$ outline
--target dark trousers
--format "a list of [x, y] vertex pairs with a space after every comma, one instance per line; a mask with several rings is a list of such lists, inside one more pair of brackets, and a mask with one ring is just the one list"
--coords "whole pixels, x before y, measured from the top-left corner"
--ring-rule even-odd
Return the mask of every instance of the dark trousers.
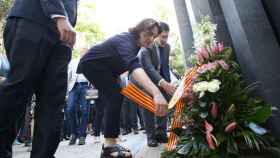
[[[153, 138], [157, 132], [157, 130], [163, 131], [163, 132], [167, 134], [167, 124], [168, 116], [160, 117], [155, 116], [155, 114], [146, 109], [142, 108], [142, 112], [143, 116], [144, 124], [146, 132], [148, 138]], [[161, 91], [163, 95], [167, 100], [168, 102], [171, 98], [171, 96], [170, 96], [161, 89]]]
[[[66, 117], [69, 122], [70, 126], [71, 134], [73, 134], [79, 137], [86, 137], [86, 132], [88, 123], [90, 108], [90, 106], [88, 102], [85, 97], [86, 90], [89, 89], [88, 83], [86, 82], [80, 83], [76, 82], [73, 88], [69, 93], [67, 106], [66, 109]], [[80, 110], [81, 114], [79, 118], [78, 116], [78, 110]]]
[[63, 109], [63, 117], [64, 115], [63, 120], [61, 127], [61, 140], [64, 138], [70, 137], [71, 132], [69, 118], [68, 120], [66, 112], [67, 106], [67, 104], [66, 104]]
[[138, 129], [138, 125], [137, 108], [138, 108], [137, 105], [130, 101], [128, 98], [124, 97], [122, 105], [121, 117], [122, 117], [123, 124], [123, 128], [126, 129]]
[[94, 136], [100, 136], [102, 125], [104, 121], [103, 122], [104, 114], [104, 107], [105, 107], [107, 103], [106, 98], [103, 98], [105, 97], [101, 95], [103, 94], [99, 94], [99, 97], [100, 98], [96, 99], [94, 107], [95, 109], [95, 114], [93, 124]]
[[[132, 120], [130, 116], [133, 115], [133, 114], [129, 113], [131, 112], [131, 108], [129, 104], [131, 103], [129, 101], [125, 96], [122, 103], [121, 112], [121, 127], [125, 130], [130, 130], [132, 127], [131, 128], [132, 124]], [[134, 111], [134, 116], [135, 115], [136, 115], [135, 113]]]
[[161, 128], [160, 129], [165, 131], [166, 133], [167, 131], [167, 116], [163, 117], [157, 117], [151, 112], [143, 108], [143, 117], [145, 126], [146, 134], [147, 132], [147, 137], [152, 138], [150, 137], [154, 137], [156, 132], [157, 128]]
[[25, 112], [25, 105], [27, 104], [29, 97], [34, 93], [36, 94], [35, 121], [33, 145], [32, 147], [31, 158], [53, 158], [60, 139], [60, 126], [63, 119], [62, 108], [65, 103], [65, 99], [67, 84], [67, 66], [71, 58], [71, 49], [63, 45], [59, 41], [59, 36], [55, 33], [37, 24], [21, 18], [7, 19], [7, 24], [4, 33], [4, 39], [5, 47], [11, 68], [7, 79], [0, 88], [0, 158], [11, 158], [12, 148], [12, 144], [16, 136], [15, 126], [20, 121], [19, 119]]
[[89, 81], [98, 89], [102, 96], [103, 95], [107, 102], [104, 106], [104, 137], [107, 138], [117, 138], [120, 132], [120, 115], [122, 100], [123, 96], [120, 93], [120, 86], [117, 80], [118, 76], [113, 73], [112, 71], [115, 67], [119, 67], [121, 63], [119, 63], [115, 60], [111, 58], [105, 58], [101, 59], [97, 59], [89, 61], [85, 61], [79, 64], [79, 66], [78, 71], [82, 72]]
[[61, 138], [65, 138], [70, 137], [71, 132], [70, 129], [70, 125], [69, 120], [66, 119], [66, 115], [64, 111], [64, 119], [63, 124], [61, 128], [62, 128], [61, 131]]
[[137, 108], [137, 115], [139, 119], [141, 129], [142, 128], [144, 128], [144, 123], [142, 109], [143, 108], [139, 107], [135, 102], [134, 104]]

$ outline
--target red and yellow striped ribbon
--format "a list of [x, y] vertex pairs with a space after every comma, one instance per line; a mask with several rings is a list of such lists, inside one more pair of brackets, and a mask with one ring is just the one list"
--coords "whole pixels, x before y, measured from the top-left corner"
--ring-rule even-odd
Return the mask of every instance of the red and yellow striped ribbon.
[[132, 83], [129, 83], [127, 87], [126, 87], [121, 90], [121, 94], [122, 94], [132, 101], [134, 102], [138, 105], [154, 113], [156, 112], [156, 107], [153, 102], [153, 99], [149, 96], [146, 94]]
[[[182, 126], [181, 122], [180, 121], [180, 116], [182, 113], [184, 108], [185, 102], [182, 96], [173, 96], [171, 100], [171, 101], [175, 98], [179, 98], [175, 103], [175, 111], [171, 126], [171, 130], [177, 128], [181, 128]], [[195, 67], [190, 71], [186, 72], [182, 80], [182, 83], [184, 87], [184, 91], [187, 92], [188, 92], [187, 90], [189, 89], [191, 85], [192, 77], [196, 74], [197, 70], [197, 67]], [[171, 132], [168, 141], [168, 143], [166, 147], [168, 151], [171, 151], [175, 149], [178, 141], [178, 136], [173, 132]], [[181, 94], [183, 94], [182, 92]], [[179, 88], [178, 89], [179, 91]], [[176, 92], [175, 93], [176, 95]], [[172, 108], [172, 105], [171, 106]]]
[[[183, 92], [178, 92], [181, 91], [187, 91], [188, 88], [190, 88], [192, 77], [196, 74], [198, 67], [195, 67], [189, 71], [186, 72], [179, 87], [184, 86], [182, 88], [178, 88], [174, 94], [169, 104], [169, 108], [170, 106], [171, 108], [175, 106], [175, 112], [173, 120], [172, 119], [171, 129], [180, 128], [182, 127], [182, 125], [179, 118], [183, 110], [185, 104], [184, 99], [182, 99]], [[121, 90], [121, 94], [122, 94], [138, 105], [154, 113], [156, 112], [156, 106], [154, 105], [152, 97], [146, 94], [132, 83], [129, 83], [127, 87], [126, 87]], [[167, 150], [170, 151], [175, 149], [178, 140], [178, 136], [175, 133], [171, 132], [169, 138], [167, 146]]]

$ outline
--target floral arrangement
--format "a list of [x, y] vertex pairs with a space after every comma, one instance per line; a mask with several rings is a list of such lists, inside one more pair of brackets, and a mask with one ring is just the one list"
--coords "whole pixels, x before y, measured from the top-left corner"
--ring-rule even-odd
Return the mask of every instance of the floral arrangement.
[[216, 25], [212, 24], [207, 16], [194, 28], [195, 42], [195, 57], [192, 62], [198, 67], [197, 73], [192, 78], [192, 82], [187, 94], [184, 110], [179, 119], [183, 125], [182, 128], [173, 129], [180, 139], [175, 150], [163, 153], [161, 157], [166, 157], [209, 158], [224, 158], [239, 157], [243, 150], [261, 151], [271, 145], [269, 133], [266, 129], [261, 126], [271, 115], [271, 106], [267, 104], [262, 100], [257, 98], [254, 94], [255, 84], [247, 86], [242, 77], [239, 66], [235, 59], [231, 48], [224, 47], [223, 43], [218, 43], [215, 38]]

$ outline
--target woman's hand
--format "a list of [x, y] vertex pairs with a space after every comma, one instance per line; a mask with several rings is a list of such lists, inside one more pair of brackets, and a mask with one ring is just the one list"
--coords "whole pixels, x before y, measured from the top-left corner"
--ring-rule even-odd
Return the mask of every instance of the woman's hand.
[[156, 115], [159, 116], [163, 116], [167, 115], [168, 105], [167, 101], [166, 100], [163, 96], [160, 91], [156, 86], [150, 79], [142, 68], [137, 68], [132, 72], [132, 76], [137, 82], [140, 86], [144, 87], [145, 90], [152, 96], [153, 96], [153, 101], [156, 106]]
[[160, 92], [159, 94], [154, 96], [153, 99], [154, 103], [156, 106], [156, 113], [154, 113], [158, 116], [166, 116], [168, 112], [168, 104], [166, 100]]

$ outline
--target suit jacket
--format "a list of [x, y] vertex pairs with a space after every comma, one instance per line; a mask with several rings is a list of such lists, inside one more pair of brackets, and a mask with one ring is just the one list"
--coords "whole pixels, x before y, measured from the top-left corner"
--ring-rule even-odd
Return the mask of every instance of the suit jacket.
[[56, 26], [54, 20], [50, 17], [53, 15], [62, 15], [67, 17], [72, 25], [74, 27], [76, 23], [77, 13], [77, 0], [15, 0], [13, 6], [10, 11], [8, 15], [8, 18], [15, 17], [24, 18], [35, 22], [40, 24], [44, 26], [46, 26], [54, 31], [56, 31]]
[[[170, 46], [167, 44], [163, 49], [163, 50], [160, 55], [161, 55], [163, 59], [161, 64], [160, 59], [161, 58], [157, 55], [160, 53], [156, 45], [157, 44], [154, 44], [148, 48], [141, 48], [139, 52], [138, 57], [143, 68], [152, 81], [155, 85], [158, 85], [158, 83], [161, 79], [165, 79], [168, 82], [170, 82], [169, 59], [170, 49]], [[170, 97], [164, 90], [160, 88], [161, 91], [166, 98], [167, 100], [168, 98], [169, 101]], [[167, 74], [163, 76], [162, 75], [160, 72], [160, 68], [163, 67], [163, 73]], [[133, 78], [131, 78], [131, 82], [139, 86]]]
[[[157, 85], [158, 83], [161, 79], [165, 79], [168, 82], [170, 82], [169, 62], [170, 47], [168, 44], [164, 47], [162, 52], [159, 52], [159, 50], [155, 43], [152, 46], [147, 48], [143, 48], [140, 50], [138, 56], [139, 54], [140, 61], [145, 71], [154, 83]], [[161, 64], [160, 58], [158, 55], [159, 53], [163, 59]], [[161, 68], [163, 68], [162, 73], [160, 71]]]

